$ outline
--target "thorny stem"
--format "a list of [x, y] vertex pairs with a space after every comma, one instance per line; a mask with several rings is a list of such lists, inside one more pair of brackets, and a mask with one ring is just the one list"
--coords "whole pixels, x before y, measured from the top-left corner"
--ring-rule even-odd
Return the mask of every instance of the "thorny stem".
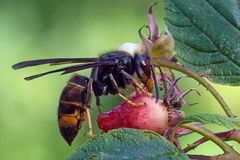
[[[224, 154], [222, 155], [216, 155], [212, 156], [202, 155], [189, 155], [188, 154], [189, 158], [193, 159], [204, 160], [231, 160], [229, 159], [233, 160], [231, 154]], [[237, 160], [236, 158], [235, 160]]]
[[231, 147], [225, 143], [220, 138], [215, 136], [216, 135], [211, 134], [211, 132], [207, 130], [202, 128], [203, 127], [198, 127], [191, 124], [182, 124], [181, 127], [188, 129], [189, 129], [200, 134], [214, 142], [226, 153], [230, 148], [231, 150]]
[[155, 62], [161, 66], [176, 70], [185, 74], [195, 79], [196, 80], [206, 88], [215, 98], [220, 104], [227, 115], [228, 116], [232, 118], [236, 117], [232, 112], [228, 105], [227, 104], [224, 100], [216, 90], [213, 86], [209, 85], [211, 84], [209, 83], [198, 74], [174, 62], [168, 61], [170, 60], [165, 60], [158, 58], [159, 59], [155, 59]]
[[[181, 127], [191, 130], [198, 133], [207, 138], [219, 146], [224, 152], [224, 154], [222, 155], [217, 156], [219, 157], [224, 156], [224, 157], [228, 155], [228, 158], [233, 159], [240, 159], [240, 154], [235, 151], [231, 146], [226, 143], [220, 138], [215, 135], [209, 131], [201, 127], [191, 124], [182, 124]], [[199, 156], [201, 155], [197, 155], [195, 156]]]
[[[234, 130], [231, 130], [223, 132], [216, 133], [215, 136], [219, 137], [220, 138], [225, 141], [229, 141], [233, 140], [239, 143], [240, 143], [240, 130], [232, 129]], [[202, 138], [196, 141], [190, 145], [189, 145], [184, 149], [183, 150], [185, 153], [191, 151], [189, 150], [195, 149], [195, 148], [203, 143], [208, 141], [209, 139], [205, 137]]]

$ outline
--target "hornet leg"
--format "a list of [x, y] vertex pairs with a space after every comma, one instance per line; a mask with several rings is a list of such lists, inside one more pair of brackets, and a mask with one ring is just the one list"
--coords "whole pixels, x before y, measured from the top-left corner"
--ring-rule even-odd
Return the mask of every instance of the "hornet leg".
[[93, 79], [90, 79], [88, 83], [87, 90], [87, 98], [86, 109], [87, 119], [89, 132], [86, 134], [90, 137], [93, 138], [94, 136], [92, 129], [91, 115], [90, 112], [92, 97], [93, 92], [92, 87]]
[[[97, 80], [98, 68], [99, 67], [94, 67], [91, 74], [91, 78], [95, 81]], [[98, 108], [98, 109], [100, 115], [102, 113], [101, 108], [102, 106], [100, 101], [100, 97], [95, 95], [96, 97], [96, 104]]]
[[164, 94], [163, 96], [165, 96], [167, 91], [167, 85], [165, 77], [160, 65], [154, 63], [153, 65], [157, 66], [157, 67], [159, 70], [161, 78], [163, 84]]
[[153, 65], [151, 63], [151, 67], [150, 65], [151, 69], [152, 75], [154, 83], [155, 91], [156, 96], [155, 94], [156, 97], [156, 104], [158, 102], [159, 98], [159, 92], [158, 83], [154, 69]]
[[148, 92], [143, 88], [145, 87], [142, 87], [139, 83], [134, 77], [123, 70], [121, 70], [121, 73], [127, 78], [133, 81], [134, 86], [139, 89], [142, 93], [152, 96], [152, 94]]
[[117, 95], [127, 102], [129, 105], [136, 107], [141, 106], [145, 106], [145, 103], [137, 103], [133, 102], [130, 100], [125, 96], [121, 93], [119, 91], [118, 86], [112, 74], [109, 74], [110, 79], [112, 84], [117, 91]]
[[101, 108], [102, 106], [100, 102], [100, 97], [98, 96], [96, 96], [96, 104], [98, 108], [99, 114], [103, 113], [102, 112]]

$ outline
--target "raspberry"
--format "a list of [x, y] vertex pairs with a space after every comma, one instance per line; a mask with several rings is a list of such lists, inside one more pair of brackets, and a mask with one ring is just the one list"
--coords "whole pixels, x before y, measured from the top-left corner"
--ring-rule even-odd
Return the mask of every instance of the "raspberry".
[[167, 128], [171, 127], [184, 117], [183, 112], [170, 109], [160, 100], [156, 103], [156, 99], [150, 95], [142, 94], [132, 95], [129, 100], [135, 103], [140, 103], [144, 102], [146, 104], [143, 106], [139, 106], [135, 107], [130, 105], [126, 102], [120, 104], [114, 108], [109, 112], [101, 113], [98, 117], [97, 121], [100, 129], [106, 132], [113, 129], [122, 128], [130, 128], [146, 130], [151, 130], [163, 135], [167, 129]]

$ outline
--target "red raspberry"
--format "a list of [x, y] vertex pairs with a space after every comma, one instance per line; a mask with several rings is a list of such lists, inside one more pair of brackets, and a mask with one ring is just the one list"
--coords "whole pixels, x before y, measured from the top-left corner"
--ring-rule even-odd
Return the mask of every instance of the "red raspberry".
[[[105, 132], [106, 132], [113, 129], [122, 128], [129, 128], [142, 129], [151, 130], [163, 135], [166, 130], [169, 126], [168, 126], [170, 119], [169, 120], [169, 109], [165, 106], [163, 102], [159, 100], [157, 103], [155, 98], [149, 95], [145, 95], [142, 94], [138, 95], [134, 95], [128, 100], [130, 100], [135, 103], [140, 103], [144, 102], [146, 104], [143, 106], [139, 106], [135, 107], [130, 105], [126, 102], [122, 103], [114, 108], [109, 112], [106, 112], [99, 115], [97, 121], [100, 129], [101, 129]], [[170, 116], [171, 117], [176, 117], [174, 116]]]

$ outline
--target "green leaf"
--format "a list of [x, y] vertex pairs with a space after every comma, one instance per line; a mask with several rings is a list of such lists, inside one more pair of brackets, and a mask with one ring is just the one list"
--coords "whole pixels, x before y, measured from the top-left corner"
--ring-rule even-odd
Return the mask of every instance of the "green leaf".
[[191, 115], [186, 117], [183, 121], [183, 123], [192, 122], [200, 122], [204, 124], [216, 124], [222, 126], [224, 126], [228, 128], [240, 128], [240, 119], [236, 118], [232, 119], [234, 118], [227, 117], [222, 115], [214, 114], [199, 114], [195, 115]]
[[171, 143], [163, 137], [153, 132], [149, 131], [138, 130], [132, 129], [117, 129], [119, 130], [114, 130], [108, 133], [96, 136], [94, 139], [89, 141], [78, 149], [69, 159], [72, 160], [88, 160], [92, 159], [97, 160], [114, 160], [118, 159], [135, 160], [135, 159], [140, 160], [146, 160], [144, 159], [153, 160], [183, 160], [188, 160], [189, 158], [183, 153], [179, 153], [177, 148]]
[[201, 73], [214, 82], [232, 85], [240, 85], [240, 0], [173, 0], [165, 0], [165, 21], [176, 42], [176, 56], [179, 61], [180, 62], [189, 68]]

